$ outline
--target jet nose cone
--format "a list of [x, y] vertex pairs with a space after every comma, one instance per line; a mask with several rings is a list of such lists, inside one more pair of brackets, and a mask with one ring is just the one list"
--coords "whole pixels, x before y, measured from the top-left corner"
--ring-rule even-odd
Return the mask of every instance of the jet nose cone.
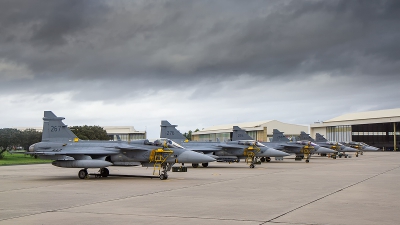
[[291, 155], [287, 153], [282, 151], [277, 150], [272, 148], [269, 148], [265, 150], [261, 155], [261, 156], [268, 157], [280, 157], [289, 156]]
[[323, 147], [319, 147], [321, 148], [317, 148], [319, 149], [314, 152], [322, 154], [327, 154], [336, 153], [337, 151], [327, 148]]
[[215, 161], [215, 159], [209, 156], [199, 153], [192, 151], [188, 150], [183, 152], [177, 157], [178, 164], [179, 163], [204, 163], [211, 162]]
[[366, 146], [364, 150], [363, 148], [363, 151], [377, 151], [378, 149], [378, 148], [370, 146], [367, 146], [367, 148]]

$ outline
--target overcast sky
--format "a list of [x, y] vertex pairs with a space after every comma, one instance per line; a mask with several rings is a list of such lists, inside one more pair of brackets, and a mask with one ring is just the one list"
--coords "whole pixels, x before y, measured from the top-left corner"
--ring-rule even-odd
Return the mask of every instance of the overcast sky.
[[165, 119], [176, 125], [183, 132], [216, 125], [276, 119], [285, 123], [306, 124], [327, 120], [346, 113], [383, 109], [400, 108], [400, 1], [354, 1], [350, 0], [336, 1], [271, 0], [253, 1], [231, 0], [203, 1], [136, 1], [64, 0], [49, 1], [27, 0], [2, 0], [0, 4], [0, 127], [42, 127], [43, 110], [51, 110], [58, 116], [64, 117], [67, 125], [134, 126], [136, 130], [148, 132], [148, 138], [158, 138], [160, 130], [160, 120]]

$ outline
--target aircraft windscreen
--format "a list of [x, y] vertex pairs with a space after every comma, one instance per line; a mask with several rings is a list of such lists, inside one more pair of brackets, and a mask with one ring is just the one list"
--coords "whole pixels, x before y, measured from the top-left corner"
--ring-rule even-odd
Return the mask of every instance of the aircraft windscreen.
[[297, 141], [297, 143], [304, 145], [309, 145], [316, 146], [316, 144], [310, 141]]
[[163, 143], [164, 143], [170, 148], [178, 148], [185, 149], [182, 146], [175, 142], [169, 139], [163, 138], [162, 139], [158, 139]]
[[239, 141], [238, 144], [243, 145], [254, 146], [254, 145], [258, 147], [264, 147], [266, 146], [261, 143], [257, 141], [251, 140], [242, 140], [244, 141]]

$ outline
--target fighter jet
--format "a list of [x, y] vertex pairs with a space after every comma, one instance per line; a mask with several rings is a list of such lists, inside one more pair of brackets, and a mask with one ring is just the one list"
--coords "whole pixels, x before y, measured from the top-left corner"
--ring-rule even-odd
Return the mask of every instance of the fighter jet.
[[[145, 167], [154, 167], [153, 176], [157, 169], [160, 180], [164, 180], [168, 178], [167, 172], [171, 170], [172, 166], [176, 163], [188, 163], [211, 162], [216, 160], [210, 156], [187, 150], [178, 144], [168, 139], [162, 139], [151, 142], [147, 140], [137, 140], [129, 142], [117, 141], [87, 141], [79, 140], [73, 132], [62, 122], [65, 118], [56, 116], [52, 111], [44, 111], [42, 141], [30, 146], [28, 154], [36, 155], [41, 158], [54, 160], [51, 164], [58, 167], [71, 168], [84, 168], [79, 171], [78, 176], [81, 179], [88, 178], [88, 168], [100, 168], [99, 174], [94, 174], [98, 177], [106, 177], [110, 175], [107, 166], [136, 166], [141, 165]], [[185, 172], [187, 170], [180, 170]]]
[[[178, 142], [185, 148], [192, 151], [201, 152], [208, 155], [215, 157], [217, 160], [217, 162], [239, 162], [243, 157], [250, 166], [250, 168], [254, 168], [256, 163], [258, 163], [257, 158], [260, 157], [282, 157], [290, 155], [288, 154], [266, 146], [257, 141], [251, 140], [236, 140], [224, 142], [185, 142], [186, 138], [176, 129], [176, 125], [171, 125], [168, 121], [164, 120], [161, 123], [161, 129], [160, 138], [166, 138], [171, 139]], [[209, 163], [202, 163], [202, 167], [207, 167]], [[193, 163], [192, 166], [196, 168], [198, 167], [198, 163]]]
[[342, 144], [346, 146], [354, 148], [358, 150], [357, 154], [356, 155], [358, 158], [358, 151], [362, 156], [363, 154], [363, 152], [372, 151], [378, 151], [379, 149], [379, 148], [371, 146], [365, 143], [361, 142], [339, 142]]
[[[358, 157], [358, 150], [353, 148], [342, 145], [341, 143], [329, 141], [323, 137], [323, 136], [318, 133], [317, 132], [315, 143], [323, 147], [324, 147], [335, 150], [341, 153], [336, 154], [333, 154], [331, 158], [336, 159], [336, 157], [340, 157], [338, 158], [344, 157], [346, 158], [351, 157], [345, 152], [355, 152], [357, 157]], [[310, 137], [311, 136], [303, 131], [302, 131], [300, 135], [300, 137], [302, 140], [306, 140], [313, 141], [314, 143], [314, 139]], [[325, 154], [320, 154], [323, 155]]]
[[[272, 148], [284, 151], [288, 153], [292, 153], [296, 154], [295, 160], [302, 160], [303, 157], [306, 158], [306, 163], [308, 163], [312, 153], [335, 153], [336, 151], [322, 147], [310, 141], [301, 141], [291, 142], [288, 138], [283, 135], [283, 133], [276, 129], [273, 129], [273, 138], [271, 142], [261, 142], [265, 145]], [[232, 140], [251, 139], [251, 138], [246, 132], [246, 131], [237, 126], [233, 126], [233, 131]], [[261, 161], [266, 161], [268, 162], [272, 159], [268, 158], [261, 158]], [[282, 160], [282, 158], [276, 157], [276, 160]]]

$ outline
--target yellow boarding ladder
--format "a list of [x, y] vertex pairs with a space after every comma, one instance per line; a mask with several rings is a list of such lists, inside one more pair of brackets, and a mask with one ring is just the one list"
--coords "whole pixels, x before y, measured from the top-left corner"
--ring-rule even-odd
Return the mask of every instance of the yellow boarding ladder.
[[159, 148], [161, 149], [155, 149], [151, 151], [149, 159], [150, 162], [154, 162], [154, 164], [153, 175], [154, 175], [156, 170], [160, 171], [159, 172], [159, 176], [161, 174], [160, 172], [163, 164], [167, 159], [169, 156], [173, 154], [173, 151], [171, 150], [166, 150]]
[[251, 163], [252, 165], [254, 162], [254, 158], [257, 152], [258, 153], [260, 150], [260, 148], [259, 148], [255, 145], [251, 146], [247, 147], [249, 148], [244, 149], [244, 155], [247, 156], [246, 161], [247, 164]]

